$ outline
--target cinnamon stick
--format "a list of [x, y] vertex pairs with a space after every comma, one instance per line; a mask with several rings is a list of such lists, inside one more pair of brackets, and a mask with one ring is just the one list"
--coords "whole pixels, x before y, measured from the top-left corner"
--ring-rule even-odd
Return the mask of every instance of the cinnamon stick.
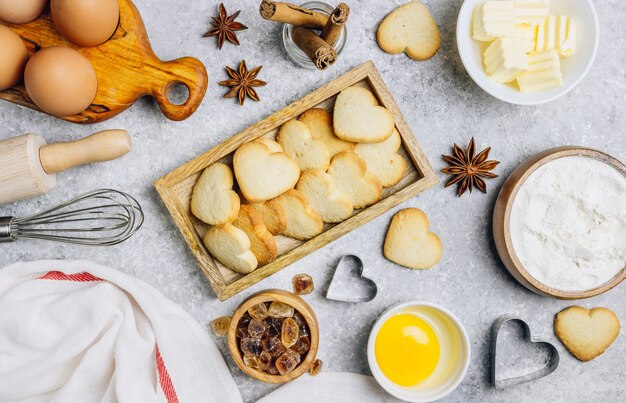
[[340, 3], [330, 15], [325, 26], [324, 27], [321, 34], [321, 38], [325, 40], [331, 46], [335, 44], [341, 33], [348, 18], [350, 11], [348, 5], [344, 3]]
[[293, 28], [292, 35], [293, 40], [308, 56], [318, 69], [323, 70], [335, 63], [337, 56], [335, 49], [317, 35], [312, 30], [297, 26]]
[[292, 25], [322, 30], [324, 28], [328, 20], [328, 16], [322, 13], [314, 11], [288, 3], [280, 2], [276, 2], [269, 0], [263, 0], [260, 5], [260, 14], [265, 19], [278, 22], [288, 23]]

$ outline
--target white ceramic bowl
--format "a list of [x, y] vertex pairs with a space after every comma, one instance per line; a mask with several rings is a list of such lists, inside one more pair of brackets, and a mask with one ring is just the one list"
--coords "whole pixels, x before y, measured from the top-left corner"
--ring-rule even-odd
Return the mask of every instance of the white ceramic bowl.
[[[469, 339], [465, 329], [456, 316], [446, 309], [436, 304], [425, 302], [413, 301], [395, 305], [386, 310], [377, 320], [373, 326], [369, 337], [367, 349], [369, 367], [377, 382], [390, 394], [402, 400], [410, 402], [429, 402], [443, 398], [454, 390], [463, 379], [469, 366], [471, 351]], [[401, 313], [412, 313], [424, 320], [432, 327], [438, 337], [441, 348], [440, 360], [433, 374], [425, 381], [417, 386], [409, 387], [400, 386], [390, 381], [382, 372], [376, 360], [374, 348], [376, 338], [381, 327], [391, 316]]]
[[550, 14], [565, 15], [574, 19], [576, 24], [576, 52], [573, 56], [561, 58], [564, 85], [556, 89], [533, 93], [523, 93], [519, 91], [516, 85], [502, 84], [495, 82], [486, 75], [483, 62], [483, 53], [487, 45], [483, 42], [477, 41], [472, 38], [472, 17], [475, 7], [481, 4], [487, 0], [465, 0], [459, 12], [456, 35], [457, 45], [461, 59], [467, 71], [474, 81], [485, 91], [495, 97], [510, 103], [522, 105], [536, 105], [552, 101], [564, 95], [574, 88], [586, 75], [590, 69], [596, 56], [599, 42], [599, 24], [595, 9], [591, 0], [550, 0]]

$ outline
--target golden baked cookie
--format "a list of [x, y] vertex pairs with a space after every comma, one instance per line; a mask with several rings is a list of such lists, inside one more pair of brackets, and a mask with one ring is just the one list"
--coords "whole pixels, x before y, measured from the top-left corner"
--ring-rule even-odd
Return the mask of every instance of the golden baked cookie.
[[394, 127], [394, 123], [392, 115], [387, 109], [379, 105], [377, 98], [368, 90], [357, 86], [353, 86], [341, 91], [337, 97], [335, 103], [333, 115], [333, 122], [335, 135], [341, 139], [346, 141], [364, 143], [377, 143], [383, 141], [392, 135]]
[[389, 187], [398, 183], [402, 178], [406, 170], [406, 164], [402, 156], [397, 153], [402, 143], [400, 135], [394, 128], [393, 134], [387, 139], [379, 143], [361, 143], [357, 144], [354, 150], [366, 163], [368, 172], [374, 174], [380, 181], [383, 187]]
[[285, 211], [283, 207], [273, 199], [271, 200], [260, 203], [252, 203], [251, 205], [261, 216], [268, 230], [274, 235], [279, 235], [283, 233], [287, 226], [287, 219]]
[[234, 171], [237, 182], [245, 199], [251, 202], [259, 202], [271, 199], [294, 187], [299, 178], [300, 170], [296, 161], [288, 155], [283, 152], [281, 147], [278, 143], [265, 139], [259, 139], [242, 145], [236, 150], [233, 160]]
[[330, 153], [331, 158], [338, 153], [346, 151], [352, 151], [356, 147], [354, 143], [342, 140], [337, 137], [334, 132], [332, 116], [327, 110], [319, 108], [314, 108], [307, 111], [300, 116], [298, 120], [306, 124], [309, 128], [313, 137], [325, 143]]
[[202, 241], [212, 256], [225, 266], [234, 271], [245, 274], [253, 271], [258, 265], [257, 259], [250, 249], [251, 243], [245, 232], [231, 224], [224, 224], [211, 227]]
[[306, 197], [298, 190], [293, 189], [284, 193], [274, 200], [283, 207], [286, 214], [287, 220], [287, 226], [283, 234], [286, 236], [302, 240], [307, 240], [312, 238], [322, 232], [323, 228], [323, 222], [321, 218], [311, 207]]
[[380, 24], [377, 31], [377, 40], [380, 47], [383, 51], [392, 54], [397, 54], [404, 52], [412, 59], [420, 61], [432, 58], [439, 50], [441, 41], [439, 29], [436, 22], [425, 5], [418, 1], [414, 1], [399, 7], [386, 16]]
[[302, 173], [296, 188], [306, 196], [311, 206], [320, 216], [324, 222], [331, 223], [335, 223], [343, 221], [352, 215], [353, 209], [352, 202], [348, 195], [341, 191], [333, 177], [320, 169], [309, 169]]
[[314, 138], [308, 126], [303, 122], [296, 120], [291, 120], [282, 125], [277, 135], [276, 140], [281, 146], [284, 152], [295, 160], [298, 164], [301, 171], [311, 168], [319, 168], [325, 170], [327, 169], [331, 158], [330, 153], [325, 143]]
[[554, 330], [556, 335], [570, 353], [575, 357], [581, 361], [589, 361], [604, 353], [608, 347], [612, 344], [619, 334], [620, 330], [620, 323], [618, 317], [613, 311], [602, 307], [594, 308], [590, 310], [579, 306], [571, 306], [561, 311], [555, 316], [554, 325]]
[[424, 212], [416, 208], [410, 208], [399, 211], [393, 218], [388, 229], [384, 244], [384, 256], [391, 261], [403, 266], [414, 269], [427, 269], [432, 267], [438, 263], [442, 255], [442, 243], [439, 237], [429, 229], [429, 221]]
[[352, 203], [354, 209], [358, 209], [366, 207], [375, 203], [381, 199], [383, 190], [382, 185], [377, 177], [367, 171], [367, 165], [355, 152], [344, 152], [334, 156], [327, 172], [334, 180], [341, 191], [348, 196]]
[[268, 230], [261, 215], [250, 205], [242, 205], [237, 218], [233, 223], [234, 226], [245, 232], [249, 239], [251, 244], [250, 249], [257, 259], [259, 265], [264, 265], [275, 260], [277, 255], [277, 245], [273, 236]]
[[199, 178], [194, 187], [191, 199], [191, 212], [199, 219], [208, 224], [215, 225], [228, 223], [233, 221], [237, 216], [240, 206], [240, 199], [236, 192], [232, 191], [233, 185], [233, 175], [229, 167], [221, 163], [214, 163], [205, 169]]

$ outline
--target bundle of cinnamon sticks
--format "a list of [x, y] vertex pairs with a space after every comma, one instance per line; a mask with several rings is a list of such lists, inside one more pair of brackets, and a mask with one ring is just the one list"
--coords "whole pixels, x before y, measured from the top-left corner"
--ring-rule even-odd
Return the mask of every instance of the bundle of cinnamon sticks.
[[260, 7], [260, 13], [263, 18], [272, 21], [293, 24], [292, 39], [312, 61], [317, 68], [323, 70], [336, 62], [337, 54], [333, 46], [337, 40], [348, 18], [350, 10], [346, 3], [340, 3], [330, 15], [311, 10], [292, 4], [267, 0], [262, 0]]

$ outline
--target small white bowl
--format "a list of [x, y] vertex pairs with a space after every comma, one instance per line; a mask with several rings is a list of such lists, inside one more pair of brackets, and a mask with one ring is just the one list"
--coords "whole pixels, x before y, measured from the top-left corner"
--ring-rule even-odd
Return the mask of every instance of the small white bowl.
[[523, 93], [514, 85], [497, 83], [486, 75], [483, 62], [483, 53], [487, 46], [485, 42], [476, 41], [472, 37], [472, 16], [475, 8], [487, 0], [465, 0], [460, 10], [457, 21], [456, 40], [462, 62], [472, 79], [485, 91], [495, 97], [507, 102], [520, 105], [537, 105], [552, 101], [566, 94], [579, 84], [589, 71], [596, 56], [599, 42], [599, 25], [596, 12], [591, 0], [550, 0], [550, 14], [564, 15], [573, 18], [576, 24], [576, 47], [574, 56], [561, 58], [564, 85], [556, 89], [532, 93]]
[[[369, 337], [367, 349], [369, 367], [375, 379], [387, 392], [399, 399], [411, 402], [429, 402], [443, 398], [453, 391], [460, 383], [466, 374], [470, 361], [471, 349], [469, 340], [466, 330], [456, 316], [446, 309], [439, 305], [427, 302], [412, 301], [394, 305], [381, 314], [373, 326]], [[375, 341], [381, 327], [390, 317], [400, 313], [412, 313], [427, 322], [433, 329], [438, 337], [441, 349], [441, 354], [439, 362], [433, 374], [429, 379], [413, 387], [406, 387], [398, 385], [389, 380], [382, 372], [375, 357]], [[449, 362], [454, 362], [450, 367]]]

